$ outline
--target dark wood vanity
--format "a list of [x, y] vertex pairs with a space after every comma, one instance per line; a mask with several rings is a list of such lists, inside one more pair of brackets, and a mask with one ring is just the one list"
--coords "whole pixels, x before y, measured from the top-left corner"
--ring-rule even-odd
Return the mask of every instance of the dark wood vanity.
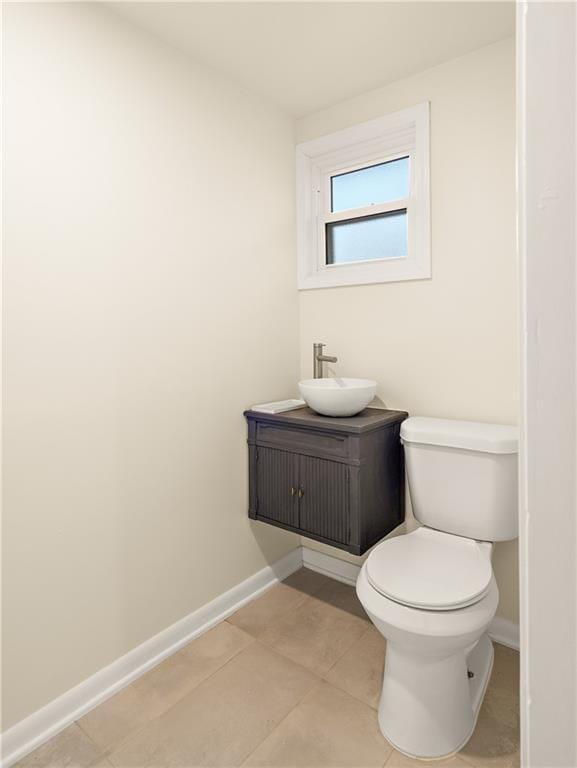
[[292, 531], [358, 555], [362, 554], [396, 527], [404, 520], [404, 459], [400, 436], [400, 424], [408, 416], [407, 412], [367, 408], [357, 416], [346, 418], [324, 417], [305, 407], [280, 414], [266, 414], [249, 410], [244, 413], [248, 423], [249, 467], [249, 517]]

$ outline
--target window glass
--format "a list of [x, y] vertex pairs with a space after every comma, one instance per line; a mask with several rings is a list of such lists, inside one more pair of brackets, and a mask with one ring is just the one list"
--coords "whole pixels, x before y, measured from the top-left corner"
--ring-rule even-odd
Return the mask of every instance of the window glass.
[[409, 158], [405, 157], [358, 170], [336, 175], [331, 177], [331, 212], [337, 212], [402, 199], [409, 196]]
[[407, 210], [403, 210], [326, 224], [326, 261], [327, 265], [401, 257], [405, 257], [407, 253]]

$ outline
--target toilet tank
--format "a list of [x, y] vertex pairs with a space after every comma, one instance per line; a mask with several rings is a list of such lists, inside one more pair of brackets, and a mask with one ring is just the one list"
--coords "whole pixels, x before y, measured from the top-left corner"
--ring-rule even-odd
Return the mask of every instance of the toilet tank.
[[518, 429], [510, 426], [419, 417], [410, 417], [401, 424], [401, 438], [404, 446], [409, 489], [414, 516], [423, 525], [442, 531], [474, 539], [494, 542], [516, 538], [518, 534], [518, 506], [517, 469]]

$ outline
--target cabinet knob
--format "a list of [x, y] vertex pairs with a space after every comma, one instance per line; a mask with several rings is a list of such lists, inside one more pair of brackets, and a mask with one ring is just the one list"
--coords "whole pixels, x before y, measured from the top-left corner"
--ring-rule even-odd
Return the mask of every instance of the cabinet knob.
[[304, 495], [304, 491], [302, 487], [298, 489], [298, 495], [299, 499], [303, 497]]
[[295, 488], [291, 486], [290, 491], [290, 495], [293, 496], [296, 494], [296, 490]]

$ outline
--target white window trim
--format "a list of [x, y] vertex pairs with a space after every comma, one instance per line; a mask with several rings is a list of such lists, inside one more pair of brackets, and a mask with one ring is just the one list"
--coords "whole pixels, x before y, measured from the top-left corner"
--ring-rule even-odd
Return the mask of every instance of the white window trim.
[[[429, 148], [429, 103], [422, 104], [297, 145], [297, 213], [298, 289], [311, 289], [341, 286], [423, 279], [431, 278], [430, 232]], [[325, 259], [325, 223], [384, 212], [406, 208], [408, 213], [408, 253], [407, 257], [327, 265]], [[406, 156], [410, 157], [410, 198], [337, 213], [330, 213], [326, 203], [330, 198], [330, 176]]]

